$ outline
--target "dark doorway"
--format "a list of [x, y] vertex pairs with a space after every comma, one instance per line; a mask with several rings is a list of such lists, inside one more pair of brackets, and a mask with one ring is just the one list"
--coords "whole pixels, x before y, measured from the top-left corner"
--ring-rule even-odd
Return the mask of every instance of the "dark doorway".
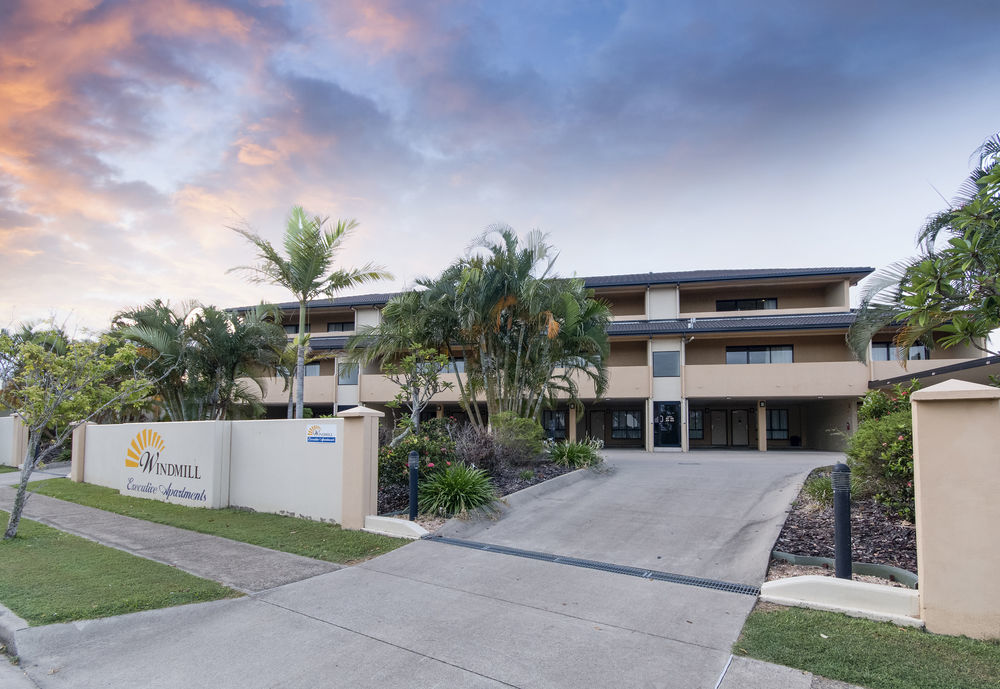
[[654, 402], [654, 447], [681, 447], [681, 419], [680, 412], [681, 406], [679, 402]]

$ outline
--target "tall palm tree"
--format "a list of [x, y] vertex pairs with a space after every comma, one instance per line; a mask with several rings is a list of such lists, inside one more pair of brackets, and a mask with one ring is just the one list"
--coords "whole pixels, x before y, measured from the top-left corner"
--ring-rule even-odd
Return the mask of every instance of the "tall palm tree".
[[356, 220], [339, 220], [332, 230], [327, 228], [328, 218], [307, 216], [301, 206], [294, 206], [288, 218], [283, 241], [284, 255], [259, 235], [243, 228], [231, 228], [255, 246], [259, 263], [249, 266], [238, 266], [230, 270], [245, 272], [252, 283], [270, 283], [284, 287], [293, 294], [299, 305], [299, 324], [295, 342], [297, 354], [295, 370], [296, 418], [303, 417], [304, 394], [303, 390], [305, 354], [310, 339], [306, 329], [308, 302], [322, 294], [332, 297], [336, 293], [346, 288], [377, 280], [393, 278], [382, 268], [369, 263], [360, 268], [332, 270], [334, 258], [346, 236], [358, 226]]

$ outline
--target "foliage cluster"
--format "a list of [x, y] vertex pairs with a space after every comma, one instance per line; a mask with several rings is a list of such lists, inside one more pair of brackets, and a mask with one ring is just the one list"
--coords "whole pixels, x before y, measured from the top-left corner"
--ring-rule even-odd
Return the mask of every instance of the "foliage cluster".
[[563, 442], [555, 444], [549, 451], [550, 459], [555, 463], [563, 466], [580, 467], [587, 467], [596, 465], [604, 460], [599, 451], [603, 448], [603, 440], [589, 438], [583, 441], [573, 443]]
[[[422, 423], [419, 432], [410, 433], [394, 446], [390, 444], [382, 446], [379, 451], [379, 483], [382, 488], [408, 485], [408, 456], [411, 451], [418, 451], [419, 458], [420, 476], [423, 480], [436, 470], [445, 468], [458, 462], [459, 458], [456, 452], [456, 443], [452, 435], [454, 431], [454, 421], [450, 419], [431, 419]], [[402, 424], [410, 424], [409, 419]]]
[[431, 474], [419, 485], [419, 510], [424, 513], [449, 517], [475, 510], [489, 509], [498, 497], [490, 477], [485, 470], [459, 463], [455, 463]]
[[918, 234], [920, 253], [916, 258], [899, 262], [880, 271], [868, 280], [857, 317], [848, 334], [848, 343], [861, 361], [865, 361], [871, 337], [886, 327], [897, 328], [893, 342], [902, 351], [919, 342], [929, 347], [967, 345], [991, 354], [999, 353], [989, 349], [988, 335], [1000, 326], [1000, 167], [1000, 135], [994, 135], [977, 150], [978, 165], [964, 183], [949, 208], [930, 217]]
[[849, 466], [860, 497], [872, 497], [901, 517], [912, 520], [914, 512], [912, 416], [908, 397], [919, 387], [915, 382], [905, 387], [897, 384], [890, 393], [877, 390], [870, 391], [865, 397], [859, 411], [860, 423], [856, 433], [848, 441], [847, 453]]
[[523, 418], [512, 412], [501, 412], [491, 418], [491, 431], [496, 445], [498, 458], [503, 462], [510, 464], [524, 464], [532, 462], [542, 455], [544, 449], [545, 431], [535, 418]]

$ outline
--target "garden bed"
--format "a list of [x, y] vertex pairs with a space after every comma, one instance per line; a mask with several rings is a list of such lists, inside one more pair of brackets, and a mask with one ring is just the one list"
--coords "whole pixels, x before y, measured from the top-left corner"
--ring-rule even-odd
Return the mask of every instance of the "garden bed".
[[[917, 573], [916, 542], [915, 526], [909, 522], [894, 516], [872, 499], [854, 501], [851, 506], [852, 561], [888, 565]], [[833, 508], [810, 499], [803, 490], [795, 500], [775, 545], [775, 550], [791, 554], [834, 558], [834, 533]]]
[[[504, 466], [491, 478], [499, 496], [502, 497], [572, 471], [577, 467], [560, 465], [552, 462], [545, 462], [521, 466]], [[378, 497], [378, 513], [383, 515], [407, 510], [409, 503], [409, 495], [407, 487], [390, 486], [379, 490]], [[533, 472], [529, 478], [527, 472]]]

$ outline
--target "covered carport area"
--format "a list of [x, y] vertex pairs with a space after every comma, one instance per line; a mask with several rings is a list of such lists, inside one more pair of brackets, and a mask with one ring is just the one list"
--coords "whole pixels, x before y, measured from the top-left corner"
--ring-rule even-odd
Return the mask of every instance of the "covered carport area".
[[759, 399], [733, 398], [688, 398], [687, 435], [688, 449], [718, 449], [727, 448], [760, 450], [791, 449], [839, 451], [844, 449], [847, 437], [857, 428], [857, 397], [778, 397]]

